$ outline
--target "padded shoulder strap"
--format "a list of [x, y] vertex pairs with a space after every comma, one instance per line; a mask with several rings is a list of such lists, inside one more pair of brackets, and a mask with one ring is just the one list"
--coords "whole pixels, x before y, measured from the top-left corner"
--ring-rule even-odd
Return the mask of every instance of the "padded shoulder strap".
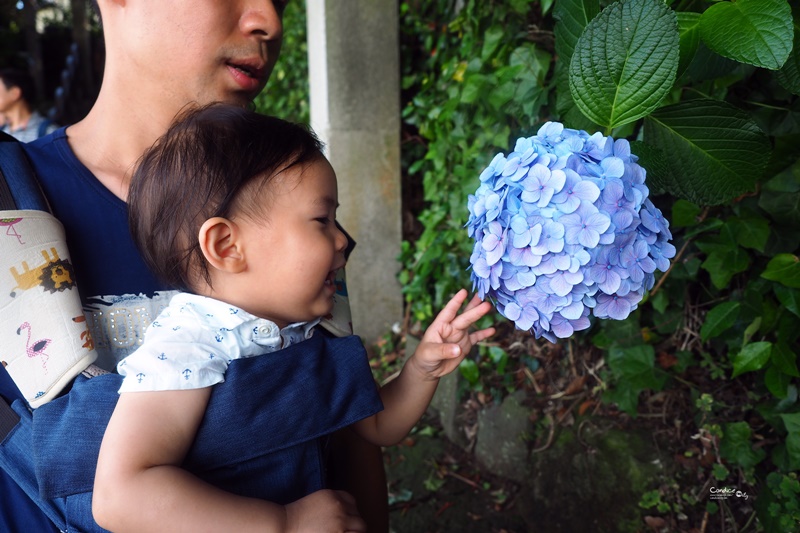
[[0, 132], [0, 211], [9, 210], [31, 210], [50, 211], [48, 205], [20, 142], [8, 134]]

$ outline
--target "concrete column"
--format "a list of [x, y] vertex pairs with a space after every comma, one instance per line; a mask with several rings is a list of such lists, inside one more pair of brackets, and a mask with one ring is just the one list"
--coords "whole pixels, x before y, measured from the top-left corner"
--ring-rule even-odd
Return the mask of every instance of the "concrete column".
[[401, 241], [400, 148], [400, 102], [398, 11], [397, 0], [307, 0], [311, 125], [327, 146], [327, 155], [338, 177], [340, 207], [338, 213], [339, 221], [358, 243], [347, 266], [347, 281], [355, 332], [368, 343], [373, 342], [402, 317], [402, 297], [396, 276], [400, 266], [397, 260]]

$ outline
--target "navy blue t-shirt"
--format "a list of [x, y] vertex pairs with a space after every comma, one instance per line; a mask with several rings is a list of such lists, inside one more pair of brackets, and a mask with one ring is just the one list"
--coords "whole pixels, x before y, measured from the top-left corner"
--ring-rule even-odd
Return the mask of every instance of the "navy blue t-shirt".
[[55, 216], [64, 225], [72, 263], [76, 273], [79, 290], [84, 301], [96, 295], [139, 293], [150, 294], [163, 288], [146, 267], [129, 234], [127, 218], [127, 204], [109, 191], [97, 179], [75, 156], [67, 142], [66, 128], [61, 128], [49, 135], [24, 145], [26, 151], [37, 175]]
[[165, 306], [175, 291], [170, 291], [150, 273], [129, 234], [127, 204], [109, 191], [77, 158], [68, 144], [66, 128], [62, 128], [24, 146], [55, 216], [64, 225], [69, 252], [84, 310], [98, 356], [97, 365], [112, 371], [117, 362], [141, 345], [145, 329]]

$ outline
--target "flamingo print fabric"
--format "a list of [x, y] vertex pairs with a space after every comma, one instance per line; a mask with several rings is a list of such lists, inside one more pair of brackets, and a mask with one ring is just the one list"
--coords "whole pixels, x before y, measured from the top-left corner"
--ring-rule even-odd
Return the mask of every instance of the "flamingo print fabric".
[[66, 384], [98, 358], [88, 331], [74, 279], [62, 225], [48, 212], [29, 210], [10, 211], [0, 211], [0, 237], [3, 241], [0, 257], [0, 360], [32, 407], [38, 407], [57, 396]]

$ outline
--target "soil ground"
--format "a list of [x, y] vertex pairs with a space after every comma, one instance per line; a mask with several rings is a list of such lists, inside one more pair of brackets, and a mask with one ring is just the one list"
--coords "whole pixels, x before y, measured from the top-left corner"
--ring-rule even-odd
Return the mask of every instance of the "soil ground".
[[418, 427], [418, 431], [399, 445], [386, 449], [384, 456], [389, 486], [391, 533], [446, 533], [455, 532], [506, 533], [521, 533], [529, 530], [517, 507], [516, 498], [518, 487], [513, 483], [491, 475], [476, 465], [473, 456], [450, 442], [442, 435], [433, 418], [427, 416]]

